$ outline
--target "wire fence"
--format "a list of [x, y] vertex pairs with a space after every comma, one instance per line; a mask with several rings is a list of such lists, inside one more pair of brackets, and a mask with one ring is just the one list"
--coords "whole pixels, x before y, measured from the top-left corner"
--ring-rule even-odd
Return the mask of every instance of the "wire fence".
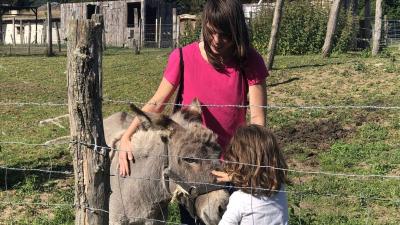
[[384, 35], [384, 40], [385, 40], [387, 45], [392, 45], [399, 44], [400, 42], [400, 20], [392, 20], [388, 19], [390, 20], [384, 20], [384, 26], [386, 31]]
[[[286, 190], [277, 192], [283, 192], [291, 196], [300, 196], [303, 198], [308, 195], [312, 196], [316, 196], [337, 198], [341, 198], [363, 202], [367, 201], [372, 202], [387, 202], [396, 205], [400, 204], [400, 198], [369, 196], [363, 194], [357, 195], [348, 195], [318, 191], [318, 190], [307, 189], [302, 191]], [[318, 176], [339, 177], [348, 179], [363, 180], [387, 179], [396, 181], [400, 180], [400, 176], [396, 175], [367, 174], [345, 173], [337, 173], [330, 171], [314, 170], [301, 170], [269, 167], [278, 170], [282, 170], [287, 172], [312, 176]], [[390, 110], [399, 110], [400, 106], [385, 106], [363, 105], [343, 105], [339, 106], [327, 105], [321, 106], [315, 105], [311, 106], [293, 105], [289, 106], [267, 105], [253, 106], [269, 109], [295, 109], [302, 110], [323, 109], [327, 110], [336, 109]], [[102, 152], [97, 149], [107, 149], [108, 151], [119, 152], [122, 150], [115, 148], [111, 148], [107, 146], [101, 146], [91, 143], [78, 142], [69, 140], [64, 142], [55, 144], [33, 143], [14, 141], [4, 141], [0, 142], [0, 146], [11, 145], [24, 145], [36, 147], [46, 147], [54, 145], [79, 144], [89, 147], [97, 153]], [[10, 171], [23, 172], [53, 174], [61, 175], [69, 177], [73, 175], [72, 171], [53, 170], [53, 168], [26, 168], [10, 167], [6, 165], [1, 165], [0, 170], [5, 171], [5, 186], [7, 183], [7, 177]], [[0, 205], [29, 205], [53, 208], [62, 207], [68, 207], [73, 208], [77, 206], [73, 204], [62, 204], [42, 202], [2, 201]], [[47, 107], [66, 107], [66, 103], [45, 102], [41, 103], [37, 102], [0, 102], [1, 106], [15, 106], [19, 107], [24, 106]], [[104, 99], [104, 103], [119, 104], [134, 104], [138, 105], [153, 104], [158, 103], [140, 102], [121, 100]], [[206, 161], [213, 160], [218, 160], [218, 158], [202, 158], [186, 157], [170, 155], [150, 155], [144, 156], [147, 158], [174, 157], [183, 159], [186, 158]], [[146, 180], [150, 181], [161, 182], [160, 178], [140, 176], [134, 177], [124, 177], [121, 179], [127, 179]], [[221, 187], [222, 188], [227, 188], [227, 185], [201, 182], [202, 183], [183, 181], [190, 185], [197, 184]], [[165, 220], [158, 220], [150, 218], [143, 218], [129, 217], [132, 219], [143, 221], [155, 221], [170, 224], [178, 224], [173, 222], [169, 222]], [[207, 107], [252, 107], [243, 105], [227, 105], [207, 104], [200, 106]], [[97, 209], [87, 206], [86, 209], [92, 211], [99, 211], [105, 213], [110, 213], [102, 209]], [[221, 163], [241, 164], [243, 163], [222, 160]], [[262, 187], [255, 187], [256, 190], [264, 191], [269, 190]], [[143, 156], [137, 155], [134, 159], [139, 159]], [[249, 187], [236, 187], [239, 189], [245, 189]], [[119, 174], [110, 174], [110, 176], [119, 176]], [[246, 166], [252, 166], [257, 167], [256, 165], [246, 164]], [[174, 105], [171, 103], [166, 103], [163, 105]], [[268, 167], [270, 166], [258, 166], [259, 167]]]

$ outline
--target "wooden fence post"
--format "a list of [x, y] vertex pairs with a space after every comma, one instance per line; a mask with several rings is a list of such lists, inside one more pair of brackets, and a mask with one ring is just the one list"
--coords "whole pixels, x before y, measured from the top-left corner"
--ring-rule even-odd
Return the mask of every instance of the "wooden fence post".
[[30, 49], [31, 41], [31, 23], [29, 20], [28, 25], [28, 42], [27, 40], [28, 44], [27, 42], [28, 46], [28, 55], [32, 54], [31, 53]]
[[15, 21], [15, 17], [13, 17], [13, 36], [12, 34], [13, 38], [12, 40], [15, 47], [16, 43], [16, 32]]
[[175, 48], [176, 46], [177, 28], [176, 30], [177, 21], [176, 8], [173, 8], [172, 11], [172, 18], [173, 16], [172, 21], [172, 48]]
[[20, 33], [19, 31], [20, 37], [20, 45], [23, 45], [24, 33], [23, 29], [24, 30], [22, 19], [21, 21], [20, 19]]
[[60, 35], [58, 22], [55, 22], [56, 30], [57, 39], [58, 49], [60, 53], [61, 51], [61, 40]]
[[158, 48], [161, 48], [162, 34], [162, 17], [160, 17], [159, 20], [159, 30], [158, 34], [159, 32]]
[[383, 25], [384, 29], [384, 40], [387, 46], [388, 44], [389, 46], [389, 40], [388, 36], [389, 28], [389, 24], [387, 15], [384, 15]]
[[106, 146], [102, 120], [101, 79], [102, 43], [103, 21], [102, 15], [89, 20], [70, 20], [69, 25], [67, 48], [68, 90], [68, 103], [70, 123], [70, 131], [72, 139], [72, 147], [75, 182], [75, 225], [95, 225], [108, 225], [108, 205], [110, 190], [109, 181], [109, 170], [110, 162], [107, 150], [98, 146]]
[[51, 56], [53, 55], [52, 42], [52, 20], [51, 3], [49, 2], [47, 2], [47, 14], [48, 30], [47, 29], [48, 37], [48, 43], [47, 56]]
[[155, 22], [155, 44], [157, 47], [158, 43], [158, 20], [156, 17]]

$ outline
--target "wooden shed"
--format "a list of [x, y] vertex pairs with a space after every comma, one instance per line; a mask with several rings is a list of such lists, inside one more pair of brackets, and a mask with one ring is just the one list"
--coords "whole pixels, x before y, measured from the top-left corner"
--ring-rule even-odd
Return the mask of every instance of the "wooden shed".
[[[155, 45], [159, 38], [156, 34], [172, 34], [172, 12], [173, 4], [162, 0], [122, 0], [118, 1], [87, 2], [75, 3], [69, 3], [61, 4], [61, 27], [63, 35], [67, 34], [68, 21], [72, 18], [91, 18], [92, 14], [97, 12], [103, 14], [104, 18], [105, 34], [105, 44], [111, 46], [123, 47], [128, 46], [132, 38], [139, 39], [142, 45]], [[162, 25], [160, 26], [160, 20]]]
[[[17, 5], [16, 6], [10, 5], [0, 4], [0, 10], [4, 10], [0, 14], [1, 17], [0, 22], [0, 43], [5, 44], [26, 44], [29, 42], [38, 44], [42, 44], [46, 43], [47, 29], [47, 4], [41, 5], [29, 4], [23, 6]], [[60, 21], [60, 5], [57, 3], [51, 3], [52, 13], [52, 21], [53, 23], [52, 34], [54, 38], [58, 34], [57, 27]], [[57, 38], [52, 39], [53, 44], [57, 43]]]

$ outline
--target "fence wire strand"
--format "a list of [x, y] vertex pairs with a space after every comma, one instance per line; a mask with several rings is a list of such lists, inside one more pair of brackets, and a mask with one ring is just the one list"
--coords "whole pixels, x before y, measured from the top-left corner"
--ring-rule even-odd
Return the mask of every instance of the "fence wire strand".
[[[224, 104], [200, 104], [199, 107], [215, 107], [222, 108], [226, 107], [235, 108], [246, 108], [255, 107], [267, 109], [274, 109], [278, 110], [289, 109], [309, 110], [322, 109], [326, 110], [341, 109], [353, 109], [376, 110], [400, 110], [400, 106], [387, 106], [365, 105], [246, 105]], [[145, 102], [137, 101], [119, 100], [105, 99], [102, 101], [106, 103], [119, 104], [133, 104], [142, 106], [147, 105], [173, 106], [179, 106], [186, 107], [191, 105], [185, 104], [165, 103]], [[0, 102], [0, 106], [54, 106], [68, 106], [68, 104], [64, 103], [42, 102], [44, 103], [34, 102]]]
[[[248, 166], [263, 168], [271, 168], [277, 170], [304, 174], [317, 175], [334, 176], [338, 177], [357, 178], [371, 178], [394, 179], [400, 179], [400, 176], [396, 175], [391, 175], [369, 174], [357, 174], [339, 173], [323, 171], [312, 171], [289, 169], [285, 168], [281, 168], [265, 165], [258, 165], [224, 160], [217, 158], [206, 158], [190, 157], [174, 155], [157, 154], [157, 155], [148, 154], [141, 156], [142, 155], [135, 156], [136, 159], [145, 158], [159, 158], [161, 157], [166, 158], [170, 157], [175, 158], [186, 159], [190, 159], [204, 161], [213, 161], [218, 160], [223, 163], [230, 164], [234, 164]], [[74, 141], [70, 141], [62, 144], [79, 144], [90, 148], [99, 154], [104, 154], [98, 149], [105, 149], [110, 151], [119, 152], [130, 152], [115, 148], [82, 142]], [[0, 144], [10, 144], [8, 143], [16, 144], [36, 146], [34, 144], [19, 142], [0, 142]], [[48, 172], [48, 170], [32, 169], [31, 171], [44, 172]], [[21, 171], [29, 171], [31, 169], [22, 168]], [[37, 144], [37, 146], [48, 146], [50, 145]], [[8, 168], [11, 170], [16, 170], [19, 168]], [[1, 166], [0, 167], [4, 169], [7, 167]], [[51, 145], [61, 145], [59, 143]]]

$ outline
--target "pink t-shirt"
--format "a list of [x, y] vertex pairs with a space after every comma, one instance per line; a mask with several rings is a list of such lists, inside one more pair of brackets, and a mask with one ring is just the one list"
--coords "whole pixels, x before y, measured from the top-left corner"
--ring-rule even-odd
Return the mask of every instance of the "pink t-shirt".
[[[227, 73], [221, 73], [215, 70], [214, 67], [203, 58], [200, 51], [198, 42], [195, 42], [183, 47], [184, 73], [183, 104], [186, 105], [190, 104], [194, 98], [198, 98], [202, 105], [243, 105], [245, 98], [245, 85], [244, 80], [239, 74], [238, 70], [234, 65], [226, 66]], [[218, 142], [224, 149], [237, 128], [246, 122], [246, 108], [242, 107], [230, 107], [202, 106], [203, 121], [204, 125], [214, 131], [218, 136]], [[247, 85], [251, 86], [263, 82], [268, 73], [262, 57], [254, 50], [254, 49], [250, 48], [248, 59], [244, 73], [247, 80]], [[179, 65], [180, 59], [179, 49], [175, 49], [169, 56], [168, 63], [164, 72], [164, 77], [174, 86], [178, 85], [180, 81], [180, 69]]]

